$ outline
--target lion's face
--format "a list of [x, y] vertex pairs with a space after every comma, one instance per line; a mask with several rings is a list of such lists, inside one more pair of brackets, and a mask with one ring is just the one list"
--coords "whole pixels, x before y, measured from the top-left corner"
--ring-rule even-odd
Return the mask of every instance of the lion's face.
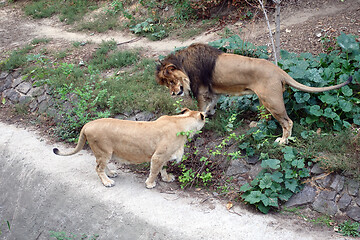
[[171, 64], [160, 64], [162, 65], [158, 66], [156, 77], [157, 81], [160, 85], [164, 85], [170, 90], [170, 94], [173, 96], [182, 96], [189, 93], [190, 89], [188, 76], [182, 71], [176, 68], [175, 65]]

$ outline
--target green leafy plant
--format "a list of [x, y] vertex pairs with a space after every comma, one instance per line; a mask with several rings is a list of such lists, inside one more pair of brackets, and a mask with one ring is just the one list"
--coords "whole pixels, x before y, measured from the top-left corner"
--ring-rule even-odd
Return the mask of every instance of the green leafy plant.
[[90, 236], [89, 236], [86, 234], [82, 234], [82, 235], [78, 237], [77, 235], [71, 233], [69, 234], [63, 231], [58, 232], [54, 231], [50, 231], [50, 238], [54, 238], [58, 240], [87, 240], [85, 239], [91, 240], [95, 240], [99, 238], [99, 236], [98, 234], [94, 234]]
[[339, 231], [342, 235], [347, 236], [359, 237], [360, 235], [359, 229], [360, 227], [360, 223], [357, 222], [345, 221], [343, 223], [339, 224]]
[[283, 155], [283, 161], [276, 159], [269, 158], [267, 154], [263, 154], [261, 166], [263, 169], [251, 183], [244, 184], [240, 189], [242, 193], [241, 198], [247, 203], [255, 205], [261, 212], [266, 213], [272, 208], [279, 208], [279, 203], [282, 201], [287, 201], [292, 195], [300, 190], [302, 186], [301, 180], [310, 176], [308, 169], [306, 167], [306, 160], [303, 155], [294, 148], [290, 147], [286, 147], [282, 149]]
[[11, 230], [10, 222], [6, 220], [6, 221], [1, 222], [0, 227], [0, 236], [2, 234], [2, 230], [1, 229], [4, 224], [6, 224], [8, 229]]

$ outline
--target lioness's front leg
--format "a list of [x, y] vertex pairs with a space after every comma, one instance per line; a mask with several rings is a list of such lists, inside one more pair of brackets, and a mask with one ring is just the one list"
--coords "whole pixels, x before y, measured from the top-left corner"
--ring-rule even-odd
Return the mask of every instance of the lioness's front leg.
[[155, 152], [151, 159], [150, 173], [145, 183], [147, 188], [154, 188], [156, 185], [156, 181], [155, 181], [158, 175], [165, 163], [162, 159], [163, 159], [163, 156], [160, 156], [157, 154]]
[[173, 174], [168, 174], [165, 167], [166, 167], [166, 162], [160, 171], [161, 176], [163, 181], [166, 182], [172, 182], [176, 179], [175, 178]]

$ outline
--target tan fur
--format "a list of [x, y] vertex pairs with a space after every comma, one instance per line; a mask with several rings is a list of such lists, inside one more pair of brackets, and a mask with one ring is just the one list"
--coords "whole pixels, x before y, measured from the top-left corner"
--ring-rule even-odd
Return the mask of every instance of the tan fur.
[[[306, 86], [297, 82], [284, 71], [269, 61], [262, 59], [252, 58], [234, 54], [223, 53], [216, 49], [204, 44], [194, 44], [180, 51], [165, 58], [158, 67], [156, 75], [158, 83], [169, 88], [172, 95], [183, 95], [192, 92], [198, 101], [198, 106], [200, 111], [204, 111], [208, 114], [213, 114], [215, 105], [220, 94], [229, 94], [238, 96], [250, 94], [257, 94], [261, 103], [278, 121], [282, 127], [283, 131], [282, 137], [275, 140], [281, 144], [286, 144], [291, 134], [293, 123], [291, 119], [287, 115], [283, 99], [283, 94], [286, 84], [302, 91], [313, 93], [327, 91], [339, 88], [351, 82], [351, 76], [348, 81], [334, 86], [326, 87], [312, 87]], [[207, 59], [211, 59], [208, 64]]]
[[163, 181], [169, 182], [174, 180], [174, 177], [163, 169], [167, 162], [171, 160], [181, 161], [184, 150], [184, 145], [187, 139], [185, 135], [179, 135], [176, 133], [191, 131], [195, 132], [201, 129], [205, 123], [205, 118], [204, 113], [187, 109], [183, 109], [181, 114], [173, 116], [163, 116], [155, 121], [148, 122], [142, 121], [130, 121], [106, 118], [92, 121], [84, 125], [80, 133], [78, 144], [73, 151], [66, 153], [61, 152], [56, 148], [52, 149], [56, 155], [66, 156], [73, 155], [81, 150], [87, 140], [90, 147], [95, 155], [97, 164], [96, 170], [102, 182], [106, 187], [110, 187], [114, 185], [114, 181], [107, 177], [117, 177], [116, 172], [110, 171], [107, 166], [108, 161], [113, 157], [118, 160], [127, 163], [137, 164], [145, 162], [151, 162], [150, 174], [146, 181], [146, 188], [154, 188], [156, 184], [155, 180], [160, 171]]

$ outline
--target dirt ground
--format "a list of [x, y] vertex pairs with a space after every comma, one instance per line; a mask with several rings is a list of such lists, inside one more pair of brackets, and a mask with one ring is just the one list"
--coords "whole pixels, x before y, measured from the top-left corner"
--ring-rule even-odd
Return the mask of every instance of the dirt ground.
[[[90, 43], [77, 50], [68, 61], [75, 63], [88, 60], [98, 44], [105, 40], [114, 40], [125, 48], [143, 48], [146, 55], [153, 57], [167, 54], [176, 47], [186, 46], [194, 42], [207, 42], [219, 39], [221, 31], [206, 31], [211, 33], [205, 33], [186, 41], [181, 41], [170, 38], [155, 42], [127, 33], [111, 31], [103, 34], [88, 32], [73, 32], [71, 27], [60, 22], [57, 17], [47, 19], [35, 20], [24, 15], [21, 9], [22, 2], [14, 4], [9, 4], [5, 1], [0, 1], [0, 61], [6, 58], [11, 51], [31, 42], [35, 38], [49, 38], [53, 40], [46, 46], [49, 50], [53, 49], [57, 51], [68, 48], [75, 41], [84, 42], [89, 41]], [[324, 50], [324, 44], [334, 44], [333, 38], [337, 36], [342, 32], [349, 34], [360, 35], [360, 0], [316, 0], [310, 1], [290, 0], [283, 3], [281, 11], [281, 48], [293, 52], [310, 52], [316, 55]], [[270, 45], [267, 28], [265, 22], [259, 19], [251, 22], [238, 22], [226, 27], [239, 34], [243, 39], [257, 45]], [[0, 114], [2, 119], [12, 123], [14, 119], [11, 113], [2, 109]], [[174, 186], [169, 185], [161, 190], [166, 192]], [[304, 220], [298, 220], [299, 227], [304, 224]], [[330, 40], [330, 43], [324, 43], [324, 40]]]

